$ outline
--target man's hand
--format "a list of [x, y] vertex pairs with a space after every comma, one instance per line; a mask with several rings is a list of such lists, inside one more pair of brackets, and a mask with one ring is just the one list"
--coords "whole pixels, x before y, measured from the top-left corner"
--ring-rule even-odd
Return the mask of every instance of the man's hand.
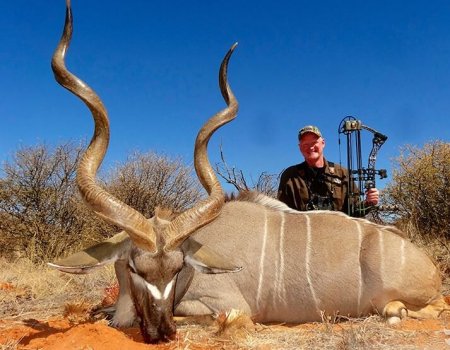
[[368, 190], [367, 190], [365, 194], [366, 198], [365, 200], [366, 204], [371, 205], [373, 206], [378, 204], [379, 200], [379, 192], [376, 188], [372, 188]]

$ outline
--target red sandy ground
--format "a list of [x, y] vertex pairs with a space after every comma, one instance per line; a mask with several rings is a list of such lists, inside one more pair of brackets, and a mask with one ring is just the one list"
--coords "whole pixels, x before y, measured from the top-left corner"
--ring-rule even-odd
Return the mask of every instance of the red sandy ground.
[[[66, 349], [89, 350], [117, 350], [170, 349], [187, 348], [195, 350], [203, 350], [212, 348], [206, 344], [190, 343], [188, 347], [184, 342], [184, 331], [177, 331], [178, 339], [171, 342], [155, 345], [144, 344], [138, 328], [120, 329], [115, 329], [108, 326], [102, 321], [74, 325], [65, 319], [53, 320], [42, 322], [30, 319], [19, 323], [0, 321], [0, 344], [5, 344], [14, 340], [18, 341], [17, 350], [57, 350]], [[447, 345], [445, 341], [447, 337], [444, 332], [445, 326], [443, 320], [418, 320], [408, 319], [403, 321], [399, 329], [403, 331], [419, 331], [414, 341], [418, 349], [450, 349], [450, 345]], [[320, 327], [320, 324], [305, 324], [294, 327], [300, 331], [304, 331], [313, 327]]]
[[[36, 320], [29, 320], [20, 325], [12, 326], [3, 321], [0, 321], [0, 327], [7, 327], [0, 332], [0, 343], [6, 344], [7, 340], [17, 340], [21, 339], [19, 344], [18, 349], [42, 349], [49, 350], [72, 349], [118, 350], [130, 349], [128, 350], [149, 349], [148, 345], [144, 344], [138, 328], [120, 330], [112, 328], [101, 322], [73, 325], [67, 320], [55, 320], [47, 322], [40, 322]], [[169, 344], [155, 345], [153, 349], [170, 349]]]
[[[138, 328], [116, 329], [108, 326], [104, 320], [98, 321], [74, 322], [73, 318], [60, 318], [44, 321], [32, 319], [17, 321], [13, 319], [5, 320], [0, 320], [0, 349], [13, 350], [60, 350], [64, 349], [85, 350], [124, 350], [157, 349], [189, 349], [194, 350], [217, 349], [224, 349], [224, 346], [212, 346], [208, 339], [214, 335], [214, 331], [204, 333], [195, 341], [191, 341], [193, 329], [180, 327], [177, 333], [177, 339], [171, 342], [154, 345], [149, 345], [144, 343]], [[437, 320], [427, 320], [405, 319], [396, 328], [404, 332], [410, 332], [414, 346], [418, 349], [438, 350], [443, 349], [450, 350], [450, 314]], [[313, 329], [318, 330], [323, 329], [323, 324], [310, 323], [296, 326], [266, 326], [270, 331], [291, 330], [305, 333]], [[113, 288], [106, 291], [105, 303], [109, 304], [114, 301], [117, 291]], [[338, 325], [331, 325], [336, 332], [352, 326], [344, 322]], [[3, 283], [1, 286], [3, 290], [10, 288], [8, 284]], [[263, 346], [258, 349], [270, 350], [270, 347]], [[449, 335], [446, 334], [445, 330], [449, 330]], [[448, 303], [450, 297], [446, 297]], [[227, 349], [233, 348], [228, 346]]]

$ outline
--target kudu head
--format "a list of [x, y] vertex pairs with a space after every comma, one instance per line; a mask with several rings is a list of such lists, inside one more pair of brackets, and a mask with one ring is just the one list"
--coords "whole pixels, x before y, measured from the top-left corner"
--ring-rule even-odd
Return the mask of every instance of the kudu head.
[[[105, 155], [109, 140], [109, 122], [106, 110], [102, 102], [95, 92], [86, 84], [65, 68], [65, 56], [71, 40], [72, 30], [72, 14], [69, 0], [67, 0], [66, 16], [63, 34], [52, 58], [52, 68], [57, 82], [80, 98], [91, 111], [95, 124], [95, 130], [91, 141], [79, 164], [77, 172], [77, 182], [79, 190], [86, 204], [99, 216], [108, 222], [123, 229], [122, 233], [109, 240], [110, 245], [116, 247], [122, 244], [120, 250], [121, 259], [127, 260], [127, 277], [136, 312], [140, 320], [141, 331], [146, 343], [175, 338], [176, 329], [173, 319], [173, 305], [175, 286], [177, 275], [187, 261], [191, 263], [196, 261], [194, 251], [198, 253], [201, 249], [194, 243], [185, 242], [193, 232], [212, 221], [219, 215], [224, 203], [223, 191], [207, 156], [207, 147], [209, 139], [216, 130], [236, 117], [238, 108], [238, 104], [227, 82], [227, 65], [236, 44], [227, 53], [220, 68], [219, 83], [222, 94], [227, 104], [226, 108], [215, 115], [206, 122], [199, 132], [195, 143], [194, 162], [198, 178], [208, 193], [208, 197], [171, 220], [160, 218], [157, 214], [149, 220], [142, 214], [119, 200], [99, 186], [96, 181], [96, 173]], [[76, 271], [57, 264], [50, 264], [64, 271], [80, 273], [80, 269]], [[93, 252], [98, 255], [98, 251], [93, 246], [84, 252]], [[131, 238], [131, 243], [123, 244], [126, 234]], [[117, 253], [111, 253], [111, 259], [117, 259]], [[204, 264], [200, 263], [202, 269], [208, 268]], [[225, 272], [216, 267], [217, 272]]]

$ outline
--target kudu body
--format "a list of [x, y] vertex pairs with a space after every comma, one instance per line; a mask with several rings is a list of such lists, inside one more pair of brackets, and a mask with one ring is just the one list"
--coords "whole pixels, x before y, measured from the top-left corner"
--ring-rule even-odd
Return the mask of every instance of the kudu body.
[[57, 81], [83, 100], [91, 111], [95, 122], [95, 133], [77, 171], [77, 180], [80, 192], [88, 205], [101, 217], [125, 230], [108, 240], [50, 265], [66, 272], [86, 273], [94, 268], [114, 261], [120, 290], [113, 323], [119, 326], [129, 325], [138, 319], [144, 339], [148, 342], [173, 338], [175, 331], [172, 310], [179, 315], [207, 315], [234, 308], [246, 312], [259, 322], [300, 322], [321, 320], [322, 313], [360, 316], [382, 311], [391, 321], [396, 321], [408, 314], [414, 317], [435, 317], [448, 308], [440, 292], [441, 282], [438, 269], [425, 254], [407, 240], [399, 236], [394, 228], [377, 225], [363, 219], [355, 219], [336, 212], [295, 212], [280, 202], [256, 193], [245, 193], [240, 200], [225, 203], [223, 191], [207, 158], [207, 144], [214, 131], [236, 117], [238, 105], [227, 83], [227, 65], [234, 46], [226, 55], [220, 69], [219, 84], [228, 107], [211, 118], [200, 130], [195, 144], [194, 161], [198, 177], [209, 195], [207, 199], [172, 219], [157, 215], [149, 220], [102, 189], [95, 183], [95, 174], [105, 154], [109, 138], [108, 118], [100, 100], [94, 92], [65, 68], [64, 59], [73, 29], [69, 0], [64, 33], [53, 57], [52, 65]]
[[366, 220], [353, 218], [341, 213], [320, 211], [306, 212], [295, 212], [274, 200], [259, 194], [250, 194], [249, 198], [226, 203], [219, 217], [207, 226], [198, 230], [194, 237], [198, 242], [218, 250], [235, 264], [243, 267], [242, 271], [236, 274], [214, 275], [195, 274], [188, 290], [177, 306], [175, 313], [179, 315], [214, 313], [232, 308], [244, 310], [258, 322], [294, 322], [321, 321], [322, 314], [360, 317], [377, 312], [385, 314], [390, 322], [395, 322], [407, 314], [414, 317], [435, 317], [448, 308], [441, 294], [441, 280], [439, 271], [426, 254], [400, 235], [395, 228], [377, 225]]

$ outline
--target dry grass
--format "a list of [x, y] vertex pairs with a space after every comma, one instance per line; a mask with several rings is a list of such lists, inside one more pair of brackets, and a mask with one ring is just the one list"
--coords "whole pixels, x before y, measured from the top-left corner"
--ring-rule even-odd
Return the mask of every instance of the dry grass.
[[441, 272], [441, 275], [443, 283], [443, 295], [450, 295], [450, 241], [446, 240], [445, 238], [433, 237], [422, 235], [414, 231], [414, 229], [409, 229], [407, 232], [412, 242], [426, 252], [436, 264]]
[[21, 340], [21, 339], [17, 340], [7, 340], [5, 343], [1, 344], [0, 345], [0, 350], [14, 350], [18, 349], [18, 346]]
[[88, 275], [74, 275], [63, 273], [49, 268], [45, 265], [37, 266], [24, 258], [14, 263], [10, 263], [0, 259], [0, 320], [32, 318], [47, 319], [52, 316], [63, 314], [66, 305], [75, 304], [97, 305], [101, 300], [104, 288], [114, 283], [115, 275], [112, 266], [103, 268]]
[[87, 321], [91, 318], [91, 313], [93, 308], [91, 303], [87, 302], [83, 300], [81, 301], [65, 303], [64, 308], [63, 317], [67, 319], [72, 323], [79, 323]]
[[374, 316], [363, 319], [350, 319], [344, 322], [334, 324], [329, 322], [313, 323], [298, 326], [280, 325], [264, 325], [256, 324], [253, 330], [247, 326], [239, 332], [222, 334], [220, 324], [207, 327], [193, 324], [179, 326], [179, 332], [183, 335], [178, 348], [183, 349], [207, 348], [214, 349], [251, 349], [264, 350], [281, 349], [285, 350], [304, 349], [337, 349], [341, 350], [386, 349], [406, 350], [413, 349], [424, 349], [424, 347], [417, 344], [418, 333], [414, 331], [403, 331], [387, 326], [379, 316]]

